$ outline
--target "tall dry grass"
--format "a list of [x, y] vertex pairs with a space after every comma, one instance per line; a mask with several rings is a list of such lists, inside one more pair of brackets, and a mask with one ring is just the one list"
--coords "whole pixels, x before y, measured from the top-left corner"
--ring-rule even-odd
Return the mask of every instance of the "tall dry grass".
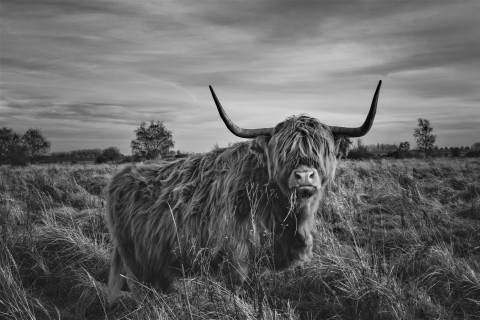
[[[202, 272], [199, 276], [176, 280], [172, 291], [167, 294], [158, 293], [147, 287], [140, 287], [139, 297], [125, 296], [113, 309], [106, 306], [105, 296], [111, 246], [105, 223], [103, 189], [108, 179], [118, 168], [111, 166], [32, 166], [25, 168], [0, 167], [0, 318], [13, 319], [319, 319], [480, 319], [480, 161], [466, 160], [389, 160], [340, 163], [337, 173], [336, 183], [328, 188], [317, 218], [313, 260], [304, 266], [279, 273], [263, 273], [260, 267], [252, 262], [250, 279], [239, 294], [231, 294], [217, 277]], [[261, 258], [263, 248], [256, 248], [255, 255]]]

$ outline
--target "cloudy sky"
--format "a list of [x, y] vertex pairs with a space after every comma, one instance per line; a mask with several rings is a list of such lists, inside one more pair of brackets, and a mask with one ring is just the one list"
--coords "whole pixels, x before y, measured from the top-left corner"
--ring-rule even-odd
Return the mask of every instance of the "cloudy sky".
[[199, 152], [210, 150], [216, 142], [221, 146], [239, 140], [226, 129], [217, 113], [208, 88], [211, 83], [230, 116], [238, 125], [249, 128], [271, 126], [294, 114], [308, 114], [329, 125], [359, 126], [366, 115], [378, 80], [383, 80], [376, 120], [370, 133], [363, 138], [365, 143], [386, 143], [413, 142], [412, 132], [419, 117], [431, 120], [439, 146], [469, 146], [480, 138], [480, 1], [259, 1], [63, 0], [1, 0], [0, 17], [0, 126], [11, 127], [21, 134], [30, 127], [39, 128], [52, 143], [52, 151], [66, 151], [75, 149], [116, 146], [125, 154], [130, 154], [130, 142], [134, 137], [133, 131], [143, 120], [162, 120], [172, 131], [176, 149]]

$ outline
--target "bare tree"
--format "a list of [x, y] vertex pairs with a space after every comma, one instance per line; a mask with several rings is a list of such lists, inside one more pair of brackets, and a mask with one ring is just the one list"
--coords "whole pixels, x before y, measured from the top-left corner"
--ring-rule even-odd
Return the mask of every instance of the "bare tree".
[[429, 120], [420, 118], [419, 117], [417, 126], [414, 130], [413, 136], [415, 137], [418, 149], [423, 152], [424, 156], [430, 155], [435, 145], [436, 136], [432, 134], [433, 128], [431, 125]]

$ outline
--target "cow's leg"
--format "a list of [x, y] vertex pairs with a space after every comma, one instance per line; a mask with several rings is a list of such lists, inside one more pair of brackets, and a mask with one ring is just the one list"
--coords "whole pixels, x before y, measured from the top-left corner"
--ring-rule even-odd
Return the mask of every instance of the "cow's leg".
[[109, 277], [107, 291], [107, 301], [110, 306], [115, 303], [115, 302], [121, 295], [121, 289], [124, 283], [124, 279], [121, 275], [125, 270], [124, 266], [123, 261], [119, 252], [117, 246], [114, 246], [111, 262]]
[[168, 292], [171, 287], [172, 279], [167, 276], [159, 276], [157, 275], [152, 283], [155, 290], [162, 292]]
[[147, 296], [153, 294], [152, 290], [165, 293], [170, 289], [171, 285], [171, 279], [167, 277], [155, 275], [155, 276], [149, 277], [141, 281], [130, 271], [127, 271], [126, 278], [126, 282], [128, 286], [128, 290], [130, 291], [129, 295], [137, 300], [142, 300]]
[[226, 283], [229, 288], [236, 292], [242, 286], [243, 282], [247, 279], [248, 275], [248, 258], [249, 260], [248, 244], [239, 242], [235, 244], [231, 249], [227, 257], [227, 261], [224, 262], [223, 271], [225, 278]]
[[237, 292], [241, 287], [243, 283], [247, 278], [248, 274], [248, 264], [241, 263], [228, 261], [224, 266], [224, 275], [226, 284], [228, 288], [235, 292]]

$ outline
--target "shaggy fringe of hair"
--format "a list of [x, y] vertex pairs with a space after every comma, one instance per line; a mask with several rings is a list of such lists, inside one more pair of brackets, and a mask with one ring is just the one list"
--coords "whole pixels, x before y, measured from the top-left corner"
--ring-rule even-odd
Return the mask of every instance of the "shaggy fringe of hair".
[[320, 122], [316, 119], [305, 115], [301, 115], [288, 118], [276, 126], [272, 138], [269, 143], [269, 152], [271, 154], [272, 176], [285, 176], [285, 172], [291, 171], [295, 167], [302, 164], [317, 168], [320, 175], [333, 179], [333, 174], [335, 170], [334, 164], [336, 164], [334, 138], [328, 127]]

